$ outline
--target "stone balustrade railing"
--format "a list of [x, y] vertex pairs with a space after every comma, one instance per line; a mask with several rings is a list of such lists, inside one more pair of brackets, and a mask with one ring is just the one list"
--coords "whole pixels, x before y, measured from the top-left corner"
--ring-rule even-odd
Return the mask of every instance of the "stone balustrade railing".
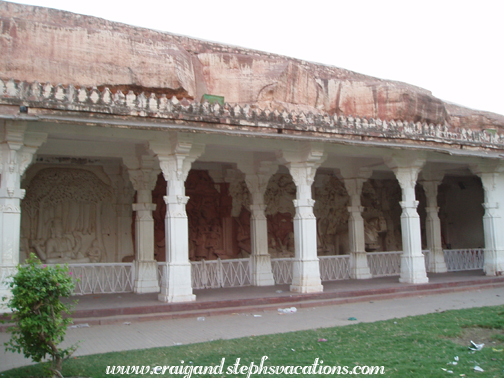
[[410, 140], [418, 142], [439, 143], [451, 145], [497, 149], [504, 149], [504, 135], [492, 129], [484, 130], [474, 130], [466, 128], [455, 128], [448, 124], [432, 124], [401, 121], [386, 121], [378, 119], [318, 113], [290, 112], [256, 108], [249, 105], [240, 106], [227, 103], [222, 106], [218, 104], [201, 103], [184, 99], [179, 101], [176, 97], [168, 98], [164, 95], [159, 97], [154, 94], [147, 95], [143, 93], [136, 95], [132, 90], [125, 94], [120, 91], [113, 93], [107, 88], [100, 91], [95, 87], [90, 90], [80, 87], [47, 84], [19, 82], [11, 79], [4, 81], [0, 79], [0, 104], [21, 105], [36, 108], [98, 113], [114, 115], [167, 119], [242, 127], [257, 127], [274, 129], [279, 132], [285, 130], [302, 131], [337, 135], [341, 137], [364, 137], [375, 140]]

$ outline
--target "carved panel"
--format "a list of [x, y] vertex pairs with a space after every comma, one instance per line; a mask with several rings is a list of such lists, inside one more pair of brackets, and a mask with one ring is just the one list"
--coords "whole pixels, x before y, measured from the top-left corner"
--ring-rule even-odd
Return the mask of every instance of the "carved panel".
[[109, 224], [104, 224], [104, 220], [111, 221], [114, 216], [106, 213], [113, 211], [110, 205], [114, 196], [112, 188], [89, 170], [73, 168], [46, 168], [38, 171], [28, 184], [26, 197], [22, 202], [21, 249], [23, 257], [30, 252], [36, 252], [42, 260], [49, 263], [68, 262], [94, 262], [107, 261], [107, 253], [104, 241], [104, 233], [110, 233]]
[[[194, 260], [224, 258], [248, 257], [251, 253], [250, 232], [250, 195], [244, 182], [223, 183], [215, 184], [207, 172], [202, 170], [191, 170], [185, 183], [186, 195], [190, 198], [186, 206], [189, 228], [189, 259]], [[368, 250], [401, 250], [400, 215], [402, 210], [399, 204], [401, 197], [401, 189], [395, 180], [369, 180], [363, 185], [362, 202]], [[326, 176], [314, 187], [314, 213], [317, 218], [318, 255], [346, 254], [349, 252], [348, 238], [349, 198], [342, 181], [333, 176]], [[290, 175], [285, 173], [277, 173], [270, 178], [265, 194], [269, 254], [273, 257], [293, 257], [295, 252], [293, 220], [295, 213], [293, 202], [296, 196], [296, 187]], [[166, 208], [163, 198], [166, 192], [166, 182], [161, 174], [153, 193], [153, 201], [157, 206], [153, 214], [155, 222], [155, 248], [156, 259], [161, 261], [165, 260], [165, 233], [164, 224]]]
[[[402, 249], [400, 218], [402, 210], [399, 204], [401, 197], [401, 189], [395, 180], [367, 180], [363, 185], [361, 200], [363, 209], [362, 216], [364, 220], [365, 238], [366, 251], [393, 251]], [[318, 255], [349, 254], [348, 220], [349, 216], [348, 207], [350, 203], [350, 199], [342, 181], [333, 176], [322, 176], [314, 190], [314, 196], [315, 200], [314, 213], [317, 218], [317, 225]]]
[[333, 176], [325, 176], [320, 185], [316, 186], [314, 196], [316, 201], [314, 207], [314, 213], [317, 219], [317, 229], [318, 255], [324, 255], [346, 254], [349, 250], [348, 229], [348, 222], [349, 214], [347, 209], [350, 199], [346, 191], [342, 181]]
[[[207, 171], [199, 170], [191, 170], [185, 182], [185, 188], [186, 194], [189, 198], [186, 207], [189, 229], [189, 260], [213, 260], [219, 258], [235, 258], [243, 255], [243, 251], [250, 254], [250, 211], [244, 207], [248, 202], [246, 195], [240, 192], [247, 189], [244, 183], [233, 185], [233, 193], [242, 198], [241, 203], [241, 210], [237, 209], [230, 192], [229, 183], [221, 183], [215, 184]], [[165, 261], [165, 230], [164, 226], [166, 210], [166, 206], [162, 198], [166, 193], [166, 182], [161, 174], [152, 193], [153, 197], [153, 202], [157, 204], [156, 209], [153, 214], [155, 225], [155, 258], [159, 261]], [[232, 209], [234, 213], [238, 212], [239, 216], [233, 218]], [[219, 191], [215, 186], [219, 185]]]
[[269, 182], [265, 193], [266, 213], [268, 224], [268, 242], [269, 252], [272, 257], [293, 257], [295, 248], [294, 243], [294, 236], [293, 219], [295, 212], [293, 201], [296, 197], [296, 187], [290, 175], [282, 173], [276, 173], [271, 178]]
[[402, 242], [400, 217], [402, 210], [399, 204], [402, 195], [400, 186], [396, 180], [379, 180], [369, 179], [364, 183], [362, 191], [362, 205], [365, 209], [362, 214], [365, 224], [366, 249], [369, 251], [402, 251]]

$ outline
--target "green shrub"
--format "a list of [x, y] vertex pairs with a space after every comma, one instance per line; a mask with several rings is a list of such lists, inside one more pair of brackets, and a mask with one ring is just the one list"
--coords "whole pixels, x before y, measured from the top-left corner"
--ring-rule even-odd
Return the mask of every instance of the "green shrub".
[[61, 372], [63, 360], [69, 357], [76, 349], [76, 345], [63, 349], [58, 348], [58, 344], [62, 342], [68, 325], [73, 322], [71, 318], [63, 318], [63, 313], [71, 313], [71, 307], [61, 302], [61, 297], [69, 297], [73, 292], [75, 284], [67, 267], [42, 265], [40, 260], [32, 253], [25, 266], [19, 266], [17, 271], [9, 285], [12, 290], [12, 296], [6, 305], [12, 310], [12, 322], [16, 324], [9, 328], [11, 339], [5, 344], [6, 350], [21, 353], [27, 358], [31, 358], [35, 362], [39, 362], [48, 355], [52, 358], [50, 371], [52, 375], [62, 377]]

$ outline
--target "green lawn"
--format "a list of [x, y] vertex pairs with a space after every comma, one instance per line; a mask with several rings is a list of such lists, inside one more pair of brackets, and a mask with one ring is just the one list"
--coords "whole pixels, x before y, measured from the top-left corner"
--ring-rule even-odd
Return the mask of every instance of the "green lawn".
[[[248, 376], [226, 372], [240, 357], [240, 365], [259, 365], [263, 356], [267, 356], [266, 366], [298, 365], [311, 366], [318, 357], [320, 366], [333, 365], [350, 366], [384, 366], [386, 377], [459, 377], [463, 374], [467, 377], [504, 377], [504, 306], [497, 306], [444, 312], [379, 322], [264, 336], [143, 350], [112, 353], [74, 358], [64, 362], [63, 373], [66, 377], [112, 377], [105, 372], [108, 365], [143, 365], [156, 366], [173, 365], [194, 366], [198, 365], [218, 366], [225, 357], [224, 374], [206, 375], [193, 373], [192, 377], [204, 376], [223, 377], [244, 377]], [[43, 377], [41, 364], [3, 372], [3, 377]], [[470, 339], [486, 345], [481, 351], [471, 353], [468, 349]], [[277, 376], [281, 377], [292, 376], [288, 374], [271, 375], [257, 374], [251, 377]], [[460, 358], [457, 365], [449, 365], [456, 355]], [[485, 372], [473, 372], [476, 365], [482, 367]], [[120, 376], [136, 377], [143, 375], [125, 374]], [[161, 376], [184, 376], [166, 373]], [[333, 376], [327, 374], [311, 376]], [[310, 376], [305, 373], [297, 376]]]

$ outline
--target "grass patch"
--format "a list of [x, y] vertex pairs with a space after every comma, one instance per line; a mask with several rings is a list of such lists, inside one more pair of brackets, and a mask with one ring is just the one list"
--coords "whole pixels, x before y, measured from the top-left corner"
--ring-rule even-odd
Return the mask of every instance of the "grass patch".
[[[104, 354], [80, 357], [65, 361], [63, 371], [66, 377], [112, 377], [105, 372], [108, 365], [147, 365], [151, 366], [178, 365], [194, 365], [215, 366], [225, 357], [224, 374], [212, 377], [247, 377], [239, 374], [226, 374], [226, 368], [233, 365], [239, 357], [241, 365], [259, 364], [262, 356], [268, 356], [268, 366], [293, 365], [310, 366], [317, 357], [323, 361], [323, 365], [360, 366], [385, 366], [385, 377], [459, 377], [462, 373], [467, 377], [504, 377], [504, 352], [499, 352], [502, 347], [504, 324], [504, 306], [489, 307], [449, 311], [372, 323], [365, 323], [346, 326], [230, 340], [221, 340], [205, 343]], [[471, 329], [484, 329], [488, 342], [482, 350], [471, 354], [468, 349], [470, 338], [478, 335], [464, 333]], [[43, 377], [41, 364], [3, 372], [3, 377]], [[484, 369], [484, 373], [475, 373], [473, 368], [477, 365]], [[253, 375], [253, 377], [268, 376], [287, 377], [291, 374], [274, 375]], [[458, 355], [460, 360], [456, 366], [448, 365]], [[193, 374], [192, 377], [202, 377], [210, 375]], [[453, 374], [448, 373], [441, 368], [452, 370]], [[131, 373], [128, 377], [143, 377]], [[165, 377], [176, 376], [165, 373]], [[328, 340], [320, 343], [319, 338]], [[472, 339], [478, 343], [485, 342]], [[321, 374], [316, 376], [333, 376]]]

